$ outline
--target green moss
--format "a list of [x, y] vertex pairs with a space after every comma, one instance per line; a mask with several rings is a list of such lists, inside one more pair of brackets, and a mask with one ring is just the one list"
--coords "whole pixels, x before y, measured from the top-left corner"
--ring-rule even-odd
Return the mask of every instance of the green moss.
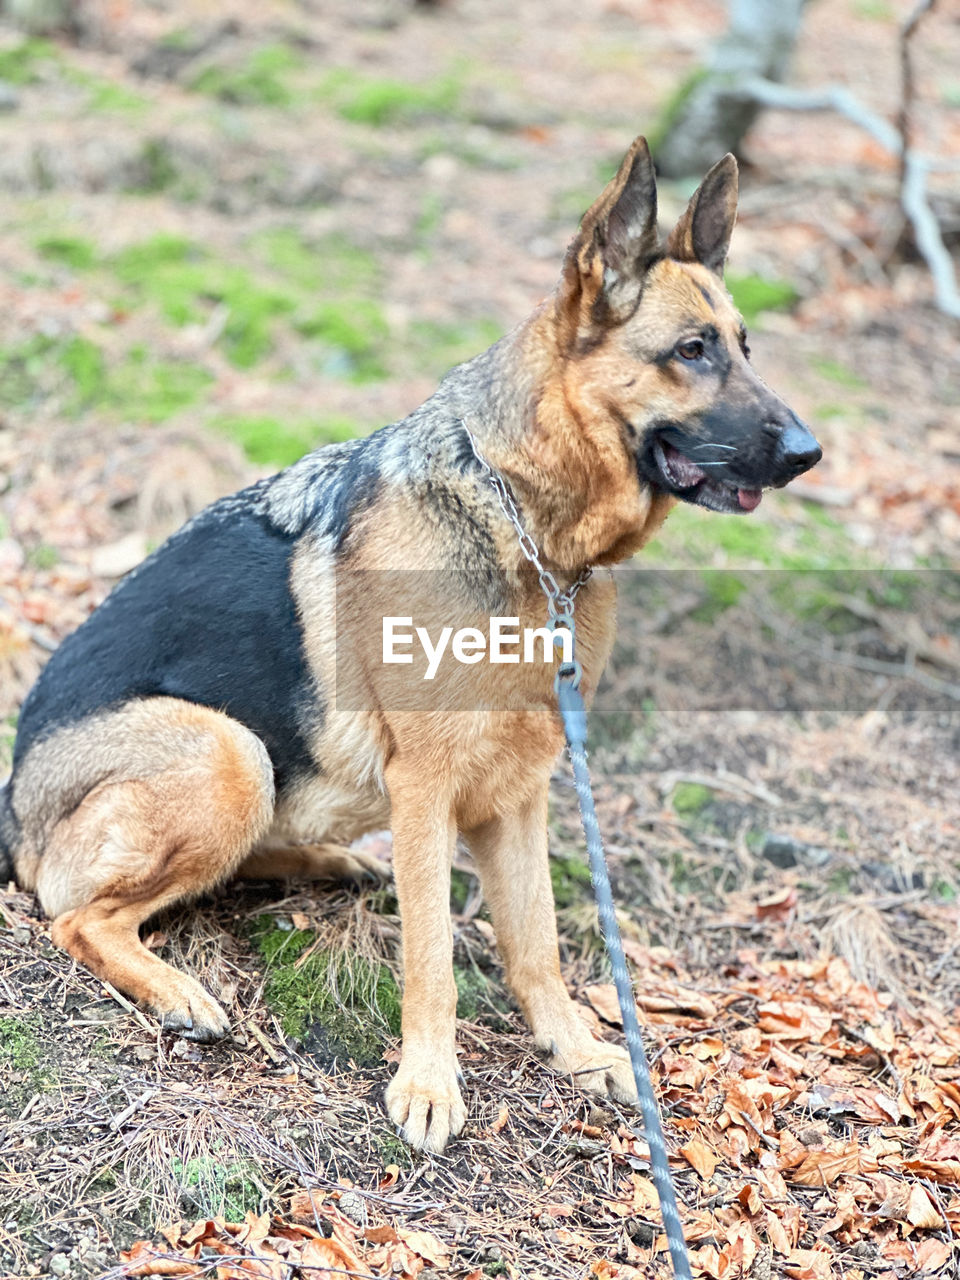
[[475, 876], [467, 872], [462, 871], [457, 868], [451, 868], [451, 907], [456, 912], [462, 912], [470, 896], [476, 880]]
[[114, 114], [121, 113], [130, 114], [143, 113], [150, 105], [147, 99], [121, 84], [91, 74], [81, 69], [68, 65], [63, 65], [63, 75], [66, 80], [84, 90], [87, 95], [86, 107], [87, 111]]
[[853, 868], [846, 866], [840, 866], [830, 871], [824, 891], [833, 896], [847, 896], [852, 890], [855, 874]]
[[90, 241], [83, 238], [64, 235], [49, 235], [40, 238], [34, 242], [37, 252], [43, 257], [70, 267], [75, 270], [87, 270], [95, 266], [97, 259], [96, 246]]
[[70, 403], [71, 410], [82, 410], [103, 402], [107, 394], [107, 374], [105, 357], [100, 347], [90, 340], [79, 336], [69, 340], [60, 350], [57, 357], [57, 362], [75, 388]]
[[456, 324], [426, 321], [415, 321], [410, 328], [410, 339], [416, 345], [417, 363], [424, 371], [438, 377], [454, 366], [472, 358], [483, 351], [503, 335], [502, 326], [492, 319], [468, 319]]
[[41, 79], [41, 70], [44, 65], [59, 64], [60, 60], [59, 52], [49, 41], [39, 38], [29, 38], [11, 47], [0, 50], [0, 79], [14, 85], [25, 85], [34, 83]]
[[840, 362], [833, 359], [822, 357], [816, 357], [811, 360], [811, 365], [820, 376], [830, 381], [851, 389], [865, 389], [868, 385], [859, 373]]
[[109, 372], [103, 403], [114, 415], [121, 414], [127, 420], [159, 423], [167, 420], [184, 409], [199, 402], [213, 381], [213, 376], [208, 370], [192, 362], [153, 359], [139, 346], [132, 349], [124, 361]]
[[41, 1044], [36, 1031], [36, 1019], [28, 1017], [9, 1016], [0, 1018], [0, 1063], [8, 1069], [32, 1076], [37, 1072], [43, 1056]]
[[702, 604], [692, 611], [692, 616], [703, 622], [710, 623], [736, 604], [746, 589], [746, 582], [735, 574], [725, 571], [707, 571], [701, 576], [706, 597]]
[[679, 782], [671, 794], [671, 802], [675, 812], [679, 815], [685, 817], [699, 815], [710, 803], [714, 795], [709, 788], [701, 784], [689, 782]]
[[591, 884], [590, 872], [587, 864], [576, 856], [551, 855], [549, 862], [549, 869], [555, 904], [560, 909], [572, 906], [576, 902], [583, 900], [588, 894]]
[[172, 1162], [173, 1172], [179, 1183], [184, 1207], [206, 1217], [219, 1216], [230, 1222], [242, 1222], [248, 1211], [259, 1212], [262, 1196], [257, 1180], [256, 1166], [249, 1160], [235, 1160], [225, 1161], [214, 1152], [208, 1155], [193, 1157], [185, 1162], [175, 1156]]
[[127, 189], [132, 192], [149, 194], [169, 190], [178, 181], [179, 173], [170, 144], [165, 138], [148, 138], [143, 143], [134, 168], [136, 178]]
[[236, 66], [215, 65], [206, 67], [190, 83], [189, 88], [234, 104], [245, 105], [284, 107], [290, 106], [297, 96], [291, 82], [291, 76], [303, 66], [303, 58], [286, 44], [274, 43], [255, 50]]
[[741, 275], [731, 273], [726, 276], [725, 282], [739, 311], [748, 325], [753, 324], [763, 311], [774, 310], [788, 310], [795, 304], [799, 296], [793, 285], [788, 281], [780, 279], [770, 279], [753, 274]]
[[393, 1163], [403, 1170], [412, 1167], [413, 1162], [410, 1147], [395, 1133], [391, 1131], [370, 1133], [370, 1138], [379, 1155], [383, 1168]]
[[496, 1030], [506, 1029], [510, 1006], [501, 988], [474, 964], [454, 964], [454, 977], [458, 994], [456, 1016], [467, 1021], [480, 1022]]
[[652, 128], [648, 130], [647, 137], [650, 150], [655, 157], [672, 131], [679, 121], [691, 96], [708, 76], [707, 70], [701, 67], [696, 69], [687, 76], [676, 86], [662, 106]]
[[249, 368], [269, 353], [273, 345], [271, 329], [275, 318], [295, 309], [297, 299], [288, 292], [261, 284], [244, 268], [224, 263], [207, 254], [203, 248], [180, 237], [161, 234], [124, 250], [114, 258], [112, 265], [117, 277], [129, 288], [133, 302], [152, 301], [170, 323], [180, 326], [201, 321], [213, 305], [222, 305], [227, 313], [222, 342], [226, 355], [236, 367]]
[[896, 13], [888, 0], [855, 0], [854, 8], [856, 15], [876, 21], [889, 22], [895, 21]]
[[382, 353], [389, 337], [389, 328], [381, 308], [376, 302], [355, 298], [349, 300], [324, 302], [315, 306], [307, 316], [296, 322], [296, 329], [304, 336], [320, 342], [326, 350], [322, 363], [323, 371], [329, 375], [346, 377], [359, 383], [380, 379], [388, 376]]
[[50, 354], [56, 345], [53, 340], [41, 335], [35, 335], [24, 342], [0, 349], [0, 403], [3, 407], [27, 409], [44, 395], [44, 381], [50, 366]]
[[35, 568], [41, 570], [50, 570], [56, 566], [60, 558], [59, 553], [56, 548], [46, 543], [42, 543], [28, 551], [26, 558], [28, 563]]
[[223, 416], [211, 420], [212, 428], [229, 436], [241, 445], [250, 460], [260, 465], [288, 466], [305, 453], [324, 444], [348, 440], [364, 433], [355, 421], [344, 417], [330, 417], [314, 420], [289, 421], [269, 416]]
[[322, 1040], [325, 1054], [366, 1067], [380, 1061], [386, 1037], [400, 1033], [401, 997], [396, 981], [388, 967], [352, 953], [321, 949], [312, 952], [297, 969], [295, 962], [315, 939], [311, 932], [281, 929], [272, 917], [263, 916], [256, 925], [253, 940], [268, 968], [264, 992], [268, 1005], [278, 1014], [285, 1033], [301, 1041], [310, 1034]]
[[713, 564], [720, 568], [763, 567], [773, 569], [807, 570], [864, 566], [864, 551], [851, 542], [845, 526], [832, 515], [813, 505], [793, 503], [788, 527], [762, 513], [752, 517], [707, 512], [687, 504], [679, 504], [671, 513], [663, 529], [644, 551], [642, 563], [647, 567]]
[[345, 68], [329, 73], [318, 92], [318, 97], [332, 101], [340, 116], [350, 121], [376, 127], [389, 124], [408, 123], [432, 116], [450, 116], [459, 109], [462, 91], [461, 77], [453, 74], [420, 84], [387, 78], [373, 78]]
[[381, 279], [381, 270], [373, 254], [359, 247], [342, 234], [333, 234], [313, 240], [304, 237], [296, 228], [278, 227], [252, 235], [247, 243], [257, 257], [273, 270], [306, 291], [312, 292], [321, 291], [338, 296], [345, 292], [367, 293], [376, 288]]

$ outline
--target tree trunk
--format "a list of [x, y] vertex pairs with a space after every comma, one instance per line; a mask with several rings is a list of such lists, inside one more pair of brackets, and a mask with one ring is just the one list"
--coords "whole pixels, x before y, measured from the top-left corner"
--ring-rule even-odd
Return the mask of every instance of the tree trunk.
[[691, 74], [667, 106], [652, 148], [659, 172], [672, 177], [699, 175], [729, 150], [736, 153], [743, 138], [763, 106], [730, 90], [751, 77], [780, 81], [785, 73], [799, 32], [805, 0], [730, 0], [730, 22], [727, 30], [714, 47], [705, 67]]
[[71, 0], [3, 0], [0, 7], [3, 17], [14, 26], [30, 35], [40, 36], [70, 27], [74, 5]]

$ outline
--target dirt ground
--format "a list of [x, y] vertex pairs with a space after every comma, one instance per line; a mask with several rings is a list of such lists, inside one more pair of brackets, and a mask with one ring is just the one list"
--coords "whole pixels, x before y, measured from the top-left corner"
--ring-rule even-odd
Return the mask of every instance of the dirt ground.
[[[960, 404], [956, 323], [941, 315], [897, 207], [897, 165], [852, 125], [831, 117], [766, 113], [747, 139], [729, 282], [750, 324], [754, 365], [817, 430], [825, 460], [803, 483], [771, 496], [749, 520], [678, 510], [642, 561], [621, 571], [621, 637], [591, 727], [600, 813], [697, 1276], [884, 1277], [960, 1274]], [[724, 6], [711, 0], [578, 0], [224, 4], [158, 0], [147, 5], [77, 5], [76, 30], [46, 40], [0, 32], [0, 656], [0, 776], [10, 759], [18, 705], [49, 652], [145, 553], [204, 503], [320, 444], [397, 419], [429, 394], [444, 371], [514, 325], [553, 284], [567, 239], [634, 134], [655, 131], [669, 96], [723, 26]], [[468, 1129], [442, 1158], [411, 1156], [385, 1118], [381, 1094], [397, 1056], [399, 920], [390, 886], [355, 892], [244, 886], [152, 923], [148, 945], [199, 975], [232, 1013], [234, 1038], [208, 1049], [173, 1038], [55, 950], [32, 897], [0, 889], [0, 1273], [17, 1276], [420, 1274], [573, 1278], [668, 1275], [638, 1117], [593, 1103], [536, 1059], [503, 982], [474, 873], [459, 855], [453, 905]], [[844, 82], [874, 112], [896, 116], [898, 0], [824, 0], [809, 7], [791, 78], [800, 85]], [[615, 1039], [618, 1021], [597, 933], [569, 773], [555, 775], [551, 858], [567, 979], [593, 1025]], [[960, 20], [941, 2], [917, 38], [917, 137], [928, 152], [960, 161]], [[960, 178], [945, 170], [932, 179], [932, 203], [954, 252], [960, 239]], [[693, 184], [662, 184], [663, 223], [679, 212]], [[389, 868], [389, 833], [368, 842]]]

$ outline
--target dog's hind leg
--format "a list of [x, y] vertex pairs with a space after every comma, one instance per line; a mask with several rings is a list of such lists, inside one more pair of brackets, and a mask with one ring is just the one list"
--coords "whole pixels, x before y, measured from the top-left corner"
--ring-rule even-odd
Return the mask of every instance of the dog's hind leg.
[[567, 990], [561, 974], [554, 902], [548, 862], [547, 817], [547, 780], [516, 813], [500, 816], [464, 834], [480, 871], [484, 891], [492, 913], [498, 947], [504, 959], [507, 980], [519, 1002], [537, 1045], [551, 1055], [552, 1066], [573, 1076], [580, 1087], [627, 1102], [636, 1101], [636, 1092], [628, 1054], [624, 1048], [594, 1039]]
[[[86, 967], [158, 1014], [165, 1025], [200, 1041], [223, 1036], [229, 1026], [223, 1010], [195, 979], [170, 967], [141, 944], [138, 926], [162, 908], [197, 895], [228, 878], [270, 824], [274, 799], [272, 770], [266, 750], [254, 734], [224, 714], [171, 699], [145, 700], [107, 716], [76, 748], [91, 753], [91, 768], [102, 758], [110, 763], [103, 777], [53, 829], [38, 864], [37, 891], [44, 909], [54, 917], [52, 939]], [[115, 749], [125, 741], [127, 757]]]
[[339, 845], [322, 843], [316, 844], [272, 845], [269, 838], [243, 861], [237, 871], [238, 877], [246, 879], [300, 879], [314, 881], [348, 881], [356, 884], [378, 882], [388, 878], [389, 872], [376, 857], [360, 850], [352, 850]]

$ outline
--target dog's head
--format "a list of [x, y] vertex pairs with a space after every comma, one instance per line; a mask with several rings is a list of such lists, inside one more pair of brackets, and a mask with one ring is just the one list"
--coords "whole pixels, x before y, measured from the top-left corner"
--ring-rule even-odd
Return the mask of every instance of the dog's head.
[[569, 248], [556, 301], [556, 319], [568, 385], [583, 411], [583, 420], [616, 422], [624, 446], [633, 456], [642, 485], [716, 511], [743, 512], [755, 510], [765, 487], [781, 487], [814, 465], [821, 457], [821, 448], [809, 430], [751, 368], [745, 325], [721, 279], [736, 216], [738, 167], [732, 154], [724, 157], [709, 172], [664, 245], [658, 239], [655, 170], [644, 138], [634, 142], [614, 179], [584, 217], [579, 234]]

